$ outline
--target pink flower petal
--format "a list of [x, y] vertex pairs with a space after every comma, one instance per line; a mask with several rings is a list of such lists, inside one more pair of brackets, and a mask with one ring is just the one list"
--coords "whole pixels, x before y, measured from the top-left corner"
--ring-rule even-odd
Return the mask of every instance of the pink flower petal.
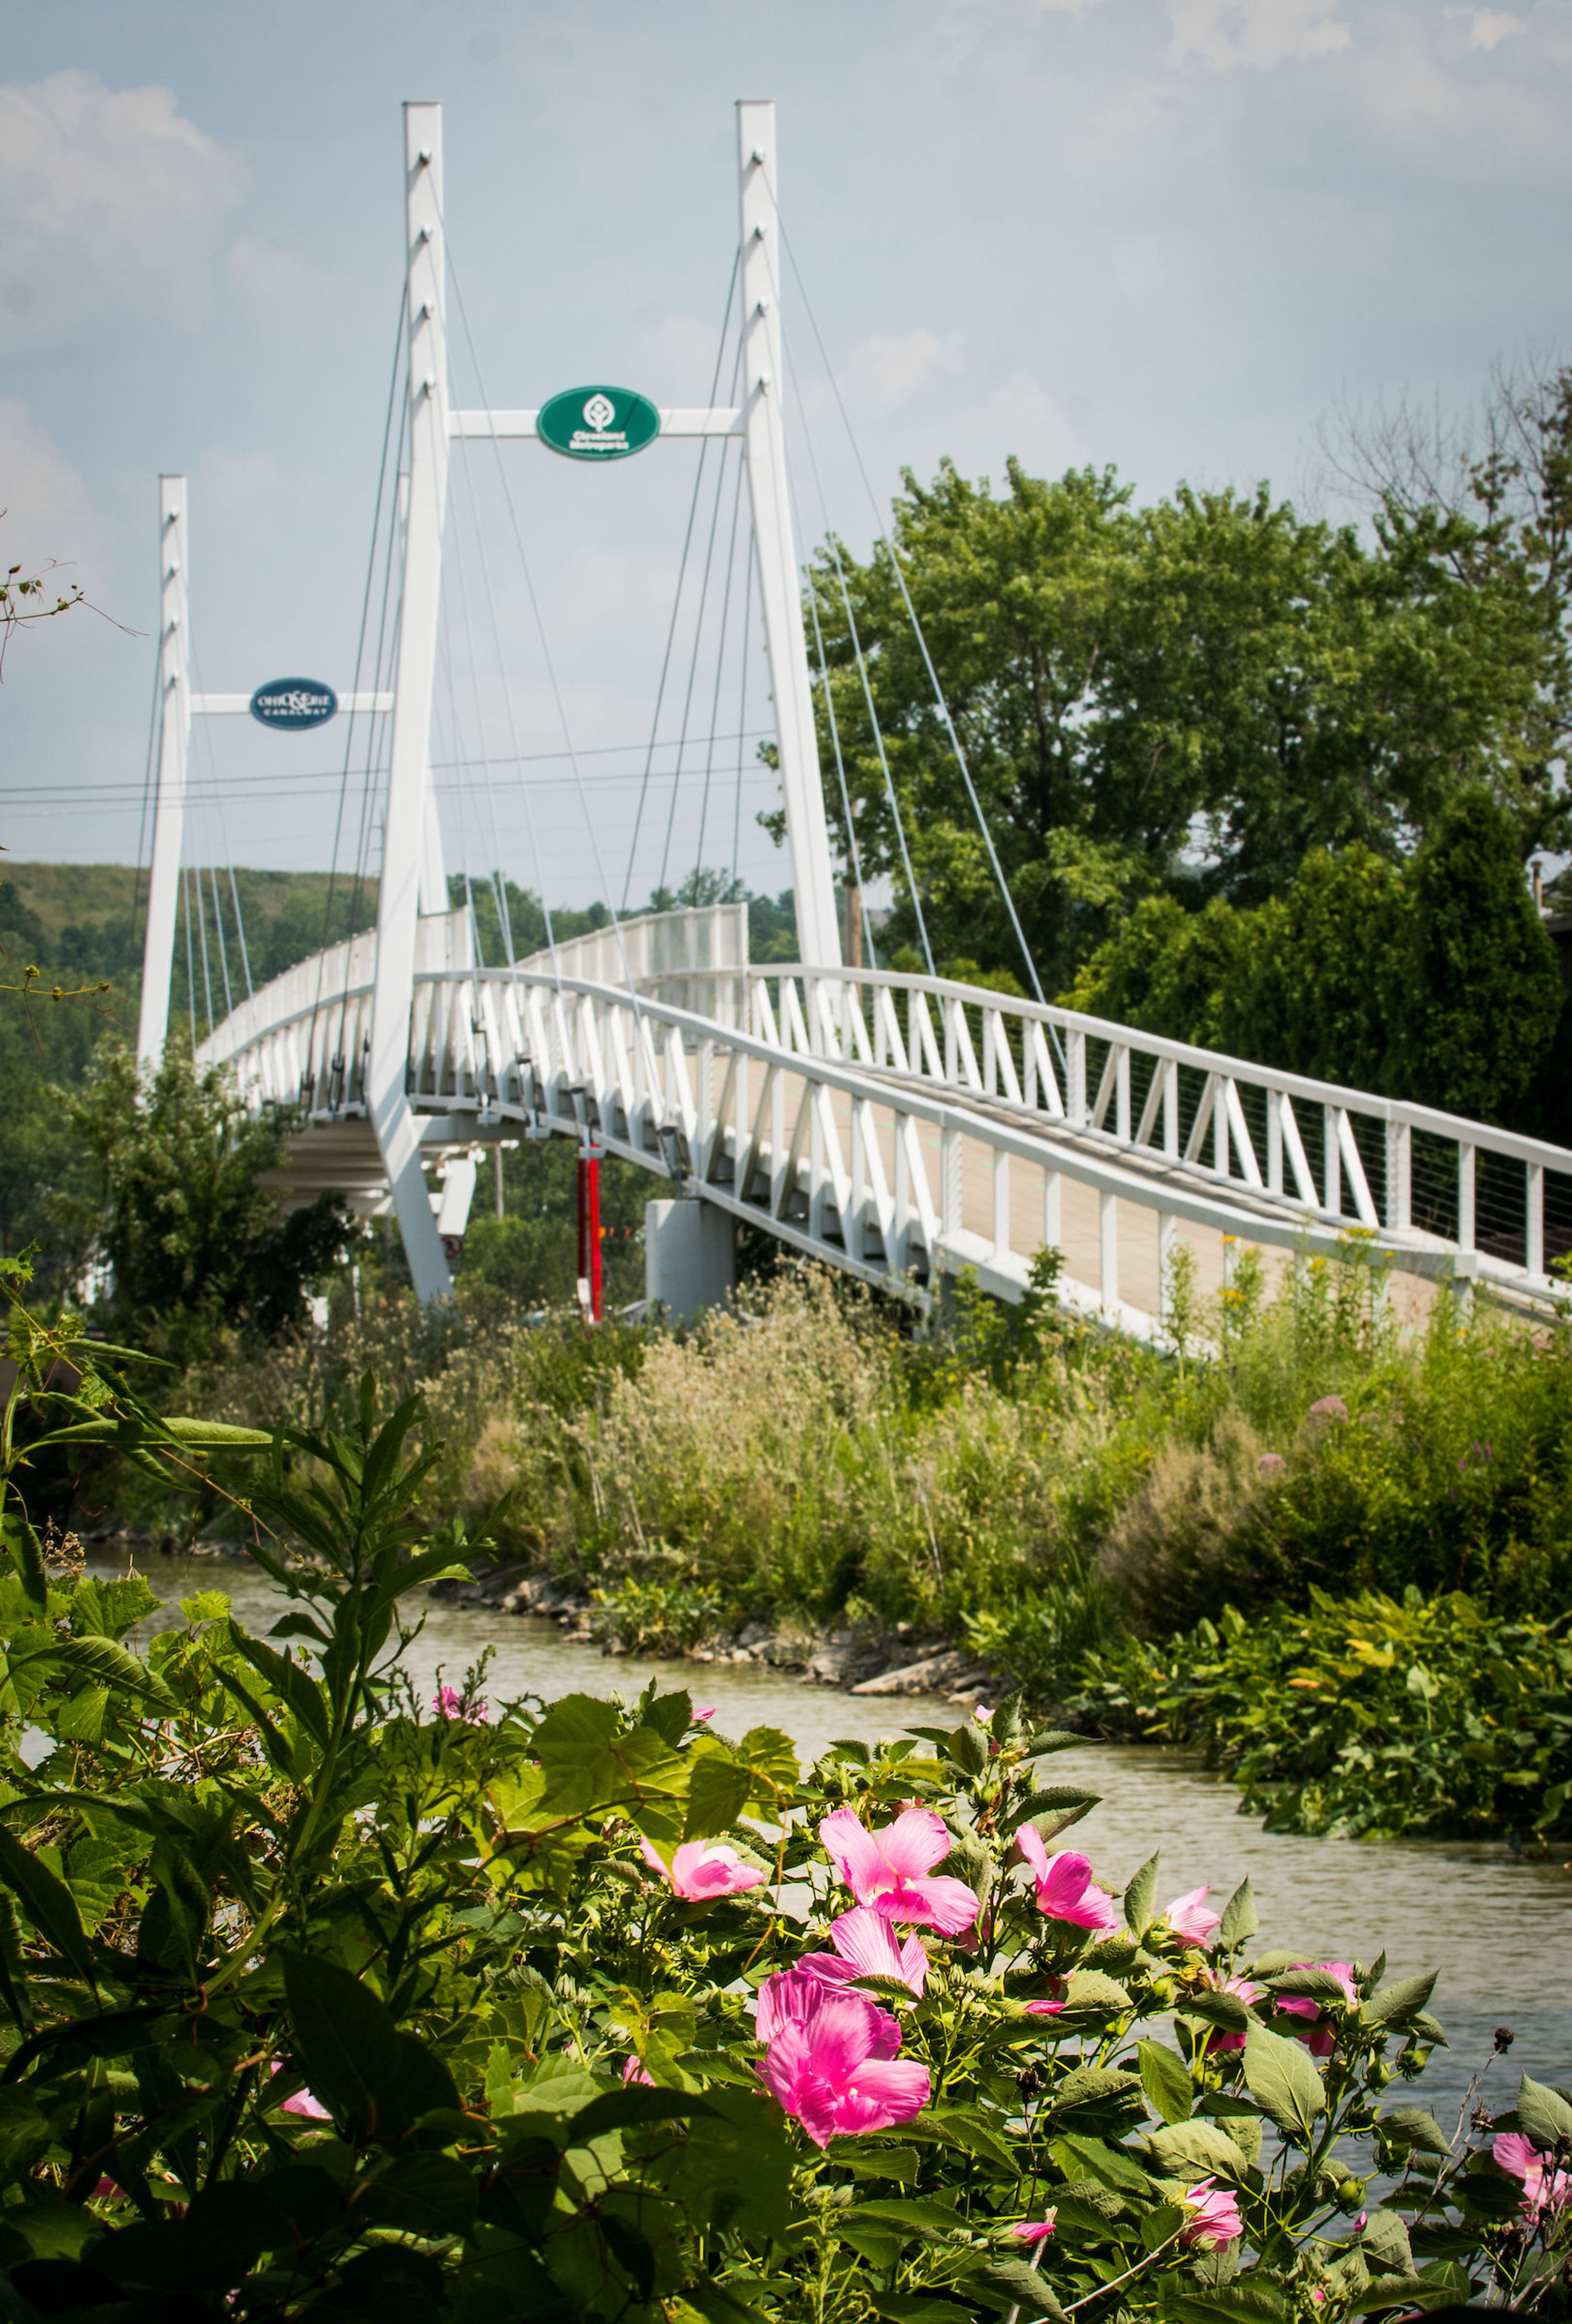
[[1010, 2227], [1007, 2231], [1012, 2236], [1037, 2245], [1054, 2233], [1057, 2215], [1056, 2208], [1050, 2208], [1040, 2221], [1023, 2221]]
[[1209, 1893], [1209, 1884], [1204, 1884], [1177, 1898], [1168, 1906], [1165, 1916], [1174, 1932], [1198, 1945], [1205, 1945], [1221, 1924], [1221, 1915], [1206, 1908], [1206, 1899]]
[[1193, 2215], [1181, 2234], [1181, 2244], [1214, 2250], [1242, 2238], [1244, 2227], [1233, 2191], [1216, 2188], [1215, 2180], [1209, 2177], [1184, 2192], [1179, 2200]]

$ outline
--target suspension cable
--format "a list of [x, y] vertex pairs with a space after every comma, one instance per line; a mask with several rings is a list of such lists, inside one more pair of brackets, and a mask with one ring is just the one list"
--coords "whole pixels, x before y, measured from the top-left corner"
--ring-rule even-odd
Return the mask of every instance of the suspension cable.
[[[887, 801], [889, 805], [929, 976], [937, 977], [938, 973], [909, 848], [903, 818], [888, 760], [836, 534], [828, 522], [828, 507], [795, 366], [788, 348], [787, 368], [803, 432], [825, 528], [825, 540], [835, 567], [855, 665], [872, 731]], [[809, 572], [809, 590], [816, 634], [820, 637], [820, 668], [828, 701], [828, 679], [819, 630], [816, 587]], [[851, 823], [850, 805], [837, 747], [837, 759], [849, 830]]]
[[[723, 440], [722, 454], [717, 471], [659, 885], [661, 891], [665, 889], [691, 709], [701, 650], [710, 579], [724, 489], [726, 447]], [[742, 337], [740, 332], [733, 374], [733, 392], [735, 395], [742, 362]]]
[[138, 849], [129, 943], [131, 949], [134, 950], [142, 904], [143, 880], [147, 845], [147, 830], [152, 797], [156, 741], [159, 724], [162, 671], [155, 661], [150, 709], [139, 830]]
[[[315, 1027], [321, 1004], [327, 953], [331, 941], [332, 915], [353, 752], [356, 711], [352, 703], [361, 689], [378, 538], [387, 485], [389, 454], [401, 369], [408, 299], [407, 278], [400, 295], [379, 466], [378, 479], [356, 645], [351, 708], [346, 723], [344, 763], [340, 782], [329, 876], [325, 894], [322, 943], [319, 952], [317, 985], [305, 1046], [308, 1074], [314, 1054]], [[357, 864], [355, 898], [351, 903], [350, 931], [352, 936], [360, 882]], [[368, 749], [374, 737], [376, 713], [371, 712], [367, 719]], [[396, 508], [389, 520], [389, 554], [396, 530]], [[345, 1008], [347, 1012], [349, 962], [346, 954]], [[401, 410], [398, 435], [401, 450], [405, 418]]]
[[795, 252], [782, 222], [781, 235], [818, 350], [879, 529], [877, 538], [887, 550], [909, 621], [912, 628], [938, 707], [1038, 1003], [1047, 1005], [1037, 969], [989, 828], [954, 721], [909, 590], [895, 543], [885, 527], [883, 512], [873, 486], [816, 318]]
[[753, 581], [755, 558], [750, 518], [750, 540], [745, 559], [744, 612], [741, 636], [740, 687], [732, 867], [732, 887], [739, 885], [740, 828], [744, 755], [746, 736], [746, 707], [749, 659], [752, 649], [751, 622]]
[[725, 653], [731, 601], [744, 463], [739, 456], [736, 466], [726, 573], [721, 593], [719, 630], [716, 651], [716, 670], [709, 732], [707, 742], [706, 761], [695, 867], [694, 896], [697, 903], [713, 772], [721, 689], [725, 670]]
[[[660, 722], [679, 619], [694, 526], [696, 521], [710, 438], [702, 438], [680, 557], [677, 585], [669, 624], [622, 897], [621, 909], [626, 909], [659, 730]], [[709, 396], [710, 409], [715, 407], [732, 309], [740, 277], [741, 247], [734, 254]]]

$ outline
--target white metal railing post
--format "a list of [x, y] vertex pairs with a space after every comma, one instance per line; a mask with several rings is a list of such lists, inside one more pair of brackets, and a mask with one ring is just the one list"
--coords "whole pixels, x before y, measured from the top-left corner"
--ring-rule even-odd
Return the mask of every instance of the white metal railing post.
[[1457, 1180], [1458, 1222], [1456, 1241], [1459, 1251], [1471, 1253], [1475, 1248], [1475, 1211], [1476, 1149], [1473, 1145], [1460, 1142], [1457, 1150]]
[[1073, 1028], [1066, 1036], [1068, 1084], [1066, 1097], [1067, 1114], [1071, 1124], [1080, 1126], [1086, 1124], [1088, 1110], [1086, 1047], [1086, 1035], [1077, 1028]]
[[160, 479], [160, 613], [157, 781], [137, 1042], [138, 1061], [143, 1067], [157, 1067], [167, 1031], [183, 833], [183, 816], [190, 722], [187, 507], [187, 478], [166, 475]]
[[1389, 1120], [1386, 1128], [1386, 1157], [1385, 1226], [1392, 1232], [1406, 1232], [1411, 1224], [1411, 1132], [1408, 1123]]
[[1534, 1277], [1545, 1274], [1544, 1249], [1544, 1169], [1542, 1165], [1532, 1163], [1527, 1166], [1526, 1206], [1526, 1270]]

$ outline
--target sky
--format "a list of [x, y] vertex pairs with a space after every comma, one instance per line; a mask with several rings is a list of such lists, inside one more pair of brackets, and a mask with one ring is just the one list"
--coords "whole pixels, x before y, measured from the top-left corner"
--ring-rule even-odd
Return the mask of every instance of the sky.
[[[157, 475], [190, 478], [191, 635], [202, 687], [241, 693], [282, 674], [353, 682], [402, 283], [402, 99], [442, 100], [448, 247], [474, 350], [455, 332], [458, 400], [526, 406], [586, 381], [636, 387], [661, 403], [707, 400], [736, 238], [735, 98], [777, 101], [781, 209], [801, 276], [783, 294], [800, 549], [831, 524], [864, 552], [904, 467], [1000, 477], [1012, 454], [1039, 475], [1112, 462], [1142, 495], [1259, 481], [1336, 514], [1316, 443], [1330, 415], [1410, 401], [1461, 413], [1501, 355], [1562, 353], [1572, 260], [1572, 0], [1489, 7], [1409, 0], [616, 0], [569, 8], [532, 0], [272, 0], [264, 10], [142, 0], [10, 0], [0, 70], [0, 562], [58, 563], [94, 605], [13, 639], [0, 685], [0, 838], [16, 859], [136, 862], [141, 845], [157, 611]], [[772, 890], [791, 875], [755, 817], [776, 796], [756, 751], [770, 717], [756, 610], [731, 530], [735, 473], [695, 485], [696, 447], [669, 441], [616, 466], [590, 470], [531, 444], [456, 454], [433, 752], [449, 869], [493, 867], [570, 904], [680, 876], [699, 857]], [[376, 801], [340, 723], [288, 738], [234, 718], [199, 723], [187, 848], [193, 861], [319, 870], [376, 847]], [[682, 604], [650, 749], [685, 530], [696, 508]], [[707, 551], [706, 628], [691, 634]]]

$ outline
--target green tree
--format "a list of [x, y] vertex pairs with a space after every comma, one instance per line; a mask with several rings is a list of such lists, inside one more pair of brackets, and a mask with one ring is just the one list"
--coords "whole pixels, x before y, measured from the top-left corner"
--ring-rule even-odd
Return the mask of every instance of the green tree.
[[1246, 910], [1216, 899], [1191, 914], [1169, 897], [1148, 899], [1084, 969], [1068, 998], [1077, 1009], [1328, 1081], [1433, 1104], [1475, 1119], [1517, 1122], [1556, 1038], [1565, 1001], [1552, 947], [1526, 890], [1511, 813], [1478, 788], [1442, 807], [1430, 836], [1410, 861], [1392, 864], [1362, 846], [1308, 853], [1287, 895]]
[[[1062, 984], [1139, 898], [1174, 884], [1198, 835], [1204, 841], [1204, 889], [1244, 904], [1284, 892], [1308, 849], [1362, 846], [1394, 861], [1461, 790], [1484, 784], [1532, 835], [1546, 741], [1540, 704], [1555, 676], [1557, 639], [1519, 558], [1495, 553], [1488, 512], [1385, 510], [1370, 545], [1353, 529], [1305, 521], [1262, 486], [1252, 496], [1179, 491], [1142, 510], [1110, 469], [1036, 480], [1013, 461], [1002, 495], [945, 464], [929, 487], [908, 475], [892, 521], [903, 572], [966, 752], [981, 804], [1045, 984]], [[852, 625], [904, 818], [923, 911], [939, 963], [964, 958], [1020, 974], [1022, 965], [885, 546], [862, 564], [829, 543], [810, 575], [865, 871], [903, 876]], [[821, 750], [832, 827], [845, 839], [828, 713], [821, 703]], [[893, 941], [916, 936], [911, 900], [901, 893]]]
[[198, 1072], [178, 1040], [171, 1038], [157, 1074], [145, 1074], [125, 1046], [101, 1047], [82, 1091], [53, 1093], [97, 1173], [96, 1199], [69, 1206], [79, 1222], [92, 1230], [98, 1255], [113, 1272], [108, 1305], [117, 1326], [151, 1351], [189, 1361], [220, 1325], [271, 1334], [304, 1319], [307, 1291], [340, 1257], [348, 1222], [333, 1197], [282, 1213], [278, 1191], [263, 1181], [285, 1162], [287, 1123], [282, 1117], [249, 1115], [229, 1075], [217, 1067]]

